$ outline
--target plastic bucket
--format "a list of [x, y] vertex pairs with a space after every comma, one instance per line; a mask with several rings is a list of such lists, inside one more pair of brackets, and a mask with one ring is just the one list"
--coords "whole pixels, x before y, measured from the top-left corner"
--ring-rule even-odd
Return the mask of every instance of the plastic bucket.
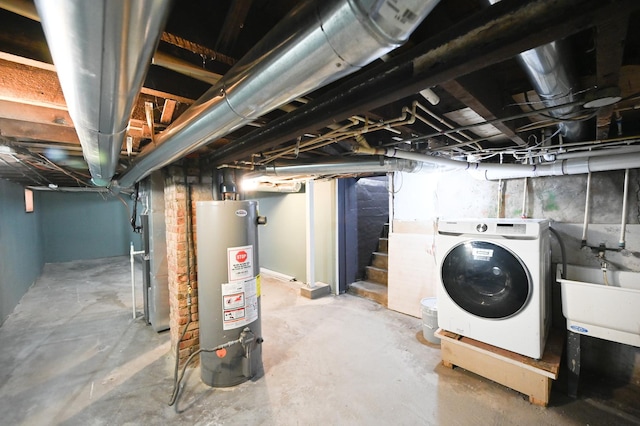
[[436, 338], [435, 333], [438, 328], [437, 309], [437, 298], [433, 297], [429, 298], [425, 298], [421, 300], [423, 329], [423, 337], [429, 342], [439, 344], [441, 339], [437, 337]]

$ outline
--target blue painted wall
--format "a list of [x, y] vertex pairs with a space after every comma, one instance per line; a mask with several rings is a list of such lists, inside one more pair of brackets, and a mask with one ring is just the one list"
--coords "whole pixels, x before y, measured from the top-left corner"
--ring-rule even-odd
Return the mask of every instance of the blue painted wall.
[[40, 194], [34, 192], [34, 199], [35, 211], [31, 213], [25, 213], [24, 194], [24, 188], [19, 185], [0, 179], [0, 324], [4, 322], [9, 314], [13, 311], [18, 302], [41, 273], [44, 262], [44, 247], [40, 224], [41, 206]]
[[122, 195], [127, 202], [126, 208], [121, 200], [107, 194], [87, 193], [43, 192], [39, 194], [42, 207], [40, 212], [45, 250], [45, 262], [62, 262], [74, 260], [100, 258], [125, 255], [129, 254], [130, 241], [134, 241], [137, 250], [140, 246], [140, 239], [138, 234], [133, 234], [129, 223], [131, 212], [131, 200]]

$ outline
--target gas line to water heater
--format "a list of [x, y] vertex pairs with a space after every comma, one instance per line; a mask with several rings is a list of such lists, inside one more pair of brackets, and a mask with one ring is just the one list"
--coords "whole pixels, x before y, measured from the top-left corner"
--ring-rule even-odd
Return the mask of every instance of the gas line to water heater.
[[201, 348], [192, 353], [187, 359], [183, 367], [179, 377], [174, 384], [174, 389], [170, 401], [168, 405], [172, 407], [175, 403], [177, 408], [177, 403], [180, 393], [181, 387], [181, 383], [184, 377], [186, 370], [195, 357], [202, 352], [215, 352], [223, 350], [237, 344], [241, 344], [247, 357], [247, 371], [244, 372], [247, 377], [252, 377], [251, 364], [251, 344], [255, 342], [257, 344], [262, 343], [262, 338], [256, 338], [254, 334], [249, 327], [245, 327], [241, 333], [238, 339], [232, 340], [217, 346], [214, 348]]

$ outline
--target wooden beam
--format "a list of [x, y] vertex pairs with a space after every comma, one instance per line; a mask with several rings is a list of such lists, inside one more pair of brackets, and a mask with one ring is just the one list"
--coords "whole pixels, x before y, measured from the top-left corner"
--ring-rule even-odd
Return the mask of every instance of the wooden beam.
[[0, 134], [3, 136], [21, 139], [27, 139], [79, 144], [79, 140], [74, 128], [57, 125], [52, 125], [0, 118]]
[[146, 121], [146, 125], [148, 126], [151, 136], [152, 144], [156, 145], [155, 144], [155, 140], [154, 117], [154, 104], [151, 102], [145, 102], [144, 106]]
[[[619, 87], [620, 81], [620, 70], [622, 63], [624, 48], [624, 43], [627, 32], [629, 18], [627, 14], [624, 16], [616, 16], [612, 19], [597, 26], [595, 30], [596, 38], [596, 54], [597, 68], [596, 83], [598, 88]], [[600, 109], [597, 116], [597, 123], [596, 138], [601, 140], [608, 138], [612, 114], [614, 110], [613, 104]]]
[[221, 30], [215, 46], [217, 50], [226, 54], [229, 54], [233, 48], [240, 32], [244, 25], [246, 17], [251, 7], [252, 0], [234, 0], [229, 8]]
[[[0, 52], [0, 99], [17, 101], [33, 105], [37, 105], [66, 110], [66, 104], [54, 66], [48, 63], [24, 58], [4, 52]], [[193, 103], [195, 99], [181, 96], [151, 88], [143, 87], [141, 93], [151, 96], [166, 99], [171, 99], [189, 105]]]
[[66, 110], [66, 103], [59, 82], [57, 75], [54, 71], [38, 68], [28, 65], [8, 61], [4, 59], [0, 59], [0, 100], [13, 101], [36, 106], [40, 106], [62, 110]]
[[[497, 87], [484, 78], [480, 78], [473, 85], [470, 79], [464, 79], [451, 80], [439, 85], [440, 86], [467, 106], [475, 111], [479, 115], [486, 120], [492, 120], [506, 117], [499, 94], [500, 92]], [[523, 147], [527, 146], [526, 142], [516, 133], [511, 123], [503, 122], [497, 122], [492, 125], [518, 145]]]
[[173, 119], [173, 115], [176, 108], [177, 101], [169, 99], [165, 99], [165, 100], [160, 120], [161, 123], [167, 125], [171, 123]]
[[141, 93], [147, 95], [165, 99], [170, 99], [189, 105], [194, 104], [195, 100], [190, 98], [170, 93], [163, 91], [145, 87], [141, 88]]
[[212, 60], [231, 66], [235, 64], [236, 60], [226, 55], [190, 41], [173, 34], [163, 32], [161, 36], [161, 41], [189, 51], [205, 57]]
[[0, 99], [0, 118], [25, 121], [43, 124], [56, 125], [73, 128], [74, 126], [71, 118], [67, 111], [63, 109], [40, 106], [13, 100], [4, 100]]

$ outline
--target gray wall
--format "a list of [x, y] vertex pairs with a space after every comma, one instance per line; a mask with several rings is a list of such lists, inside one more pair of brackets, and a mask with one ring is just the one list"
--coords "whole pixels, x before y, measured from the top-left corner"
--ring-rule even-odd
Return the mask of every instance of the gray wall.
[[39, 218], [43, 207], [38, 193], [34, 193], [34, 200], [35, 208], [33, 213], [25, 213], [24, 196], [24, 187], [0, 179], [0, 324], [2, 324], [18, 303], [20, 299], [38, 277], [42, 269], [44, 262], [43, 240], [40, 230]]
[[277, 272], [292, 276], [303, 283], [306, 279], [306, 269], [305, 196], [305, 192], [287, 194], [262, 192], [253, 194], [248, 194], [246, 198], [258, 201], [259, 214], [268, 218], [267, 226], [259, 226], [259, 248], [260, 266]]
[[39, 196], [41, 207], [40, 213], [45, 251], [45, 262], [62, 262], [74, 260], [99, 258], [115, 256], [128, 255], [130, 241], [134, 241], [136, 248], [140, 247], [139, 235], [132, 233], [129, 220], [132, 211], [130, 198], [122, 196], [128, 203], [126, 207], [120, 200], [107, 194], [83, 193], [42, 192]]
[[[306, 193], [264, 193], [249, 193], [245, 198], [259, 201], [259, 213], [268, 219], [267, 226], [259, 226], [259, 242], [260, 266], [281, 273], [295, 277], [297, 281], [306, 282]], [[336, 288], [336, 251], [337, 247], [336, 240], [336, 185], [336, 180], [319, 180], [314, 182], [315, 279], [316, 282], [321, 282], [331, 285], [333, 293]]]

